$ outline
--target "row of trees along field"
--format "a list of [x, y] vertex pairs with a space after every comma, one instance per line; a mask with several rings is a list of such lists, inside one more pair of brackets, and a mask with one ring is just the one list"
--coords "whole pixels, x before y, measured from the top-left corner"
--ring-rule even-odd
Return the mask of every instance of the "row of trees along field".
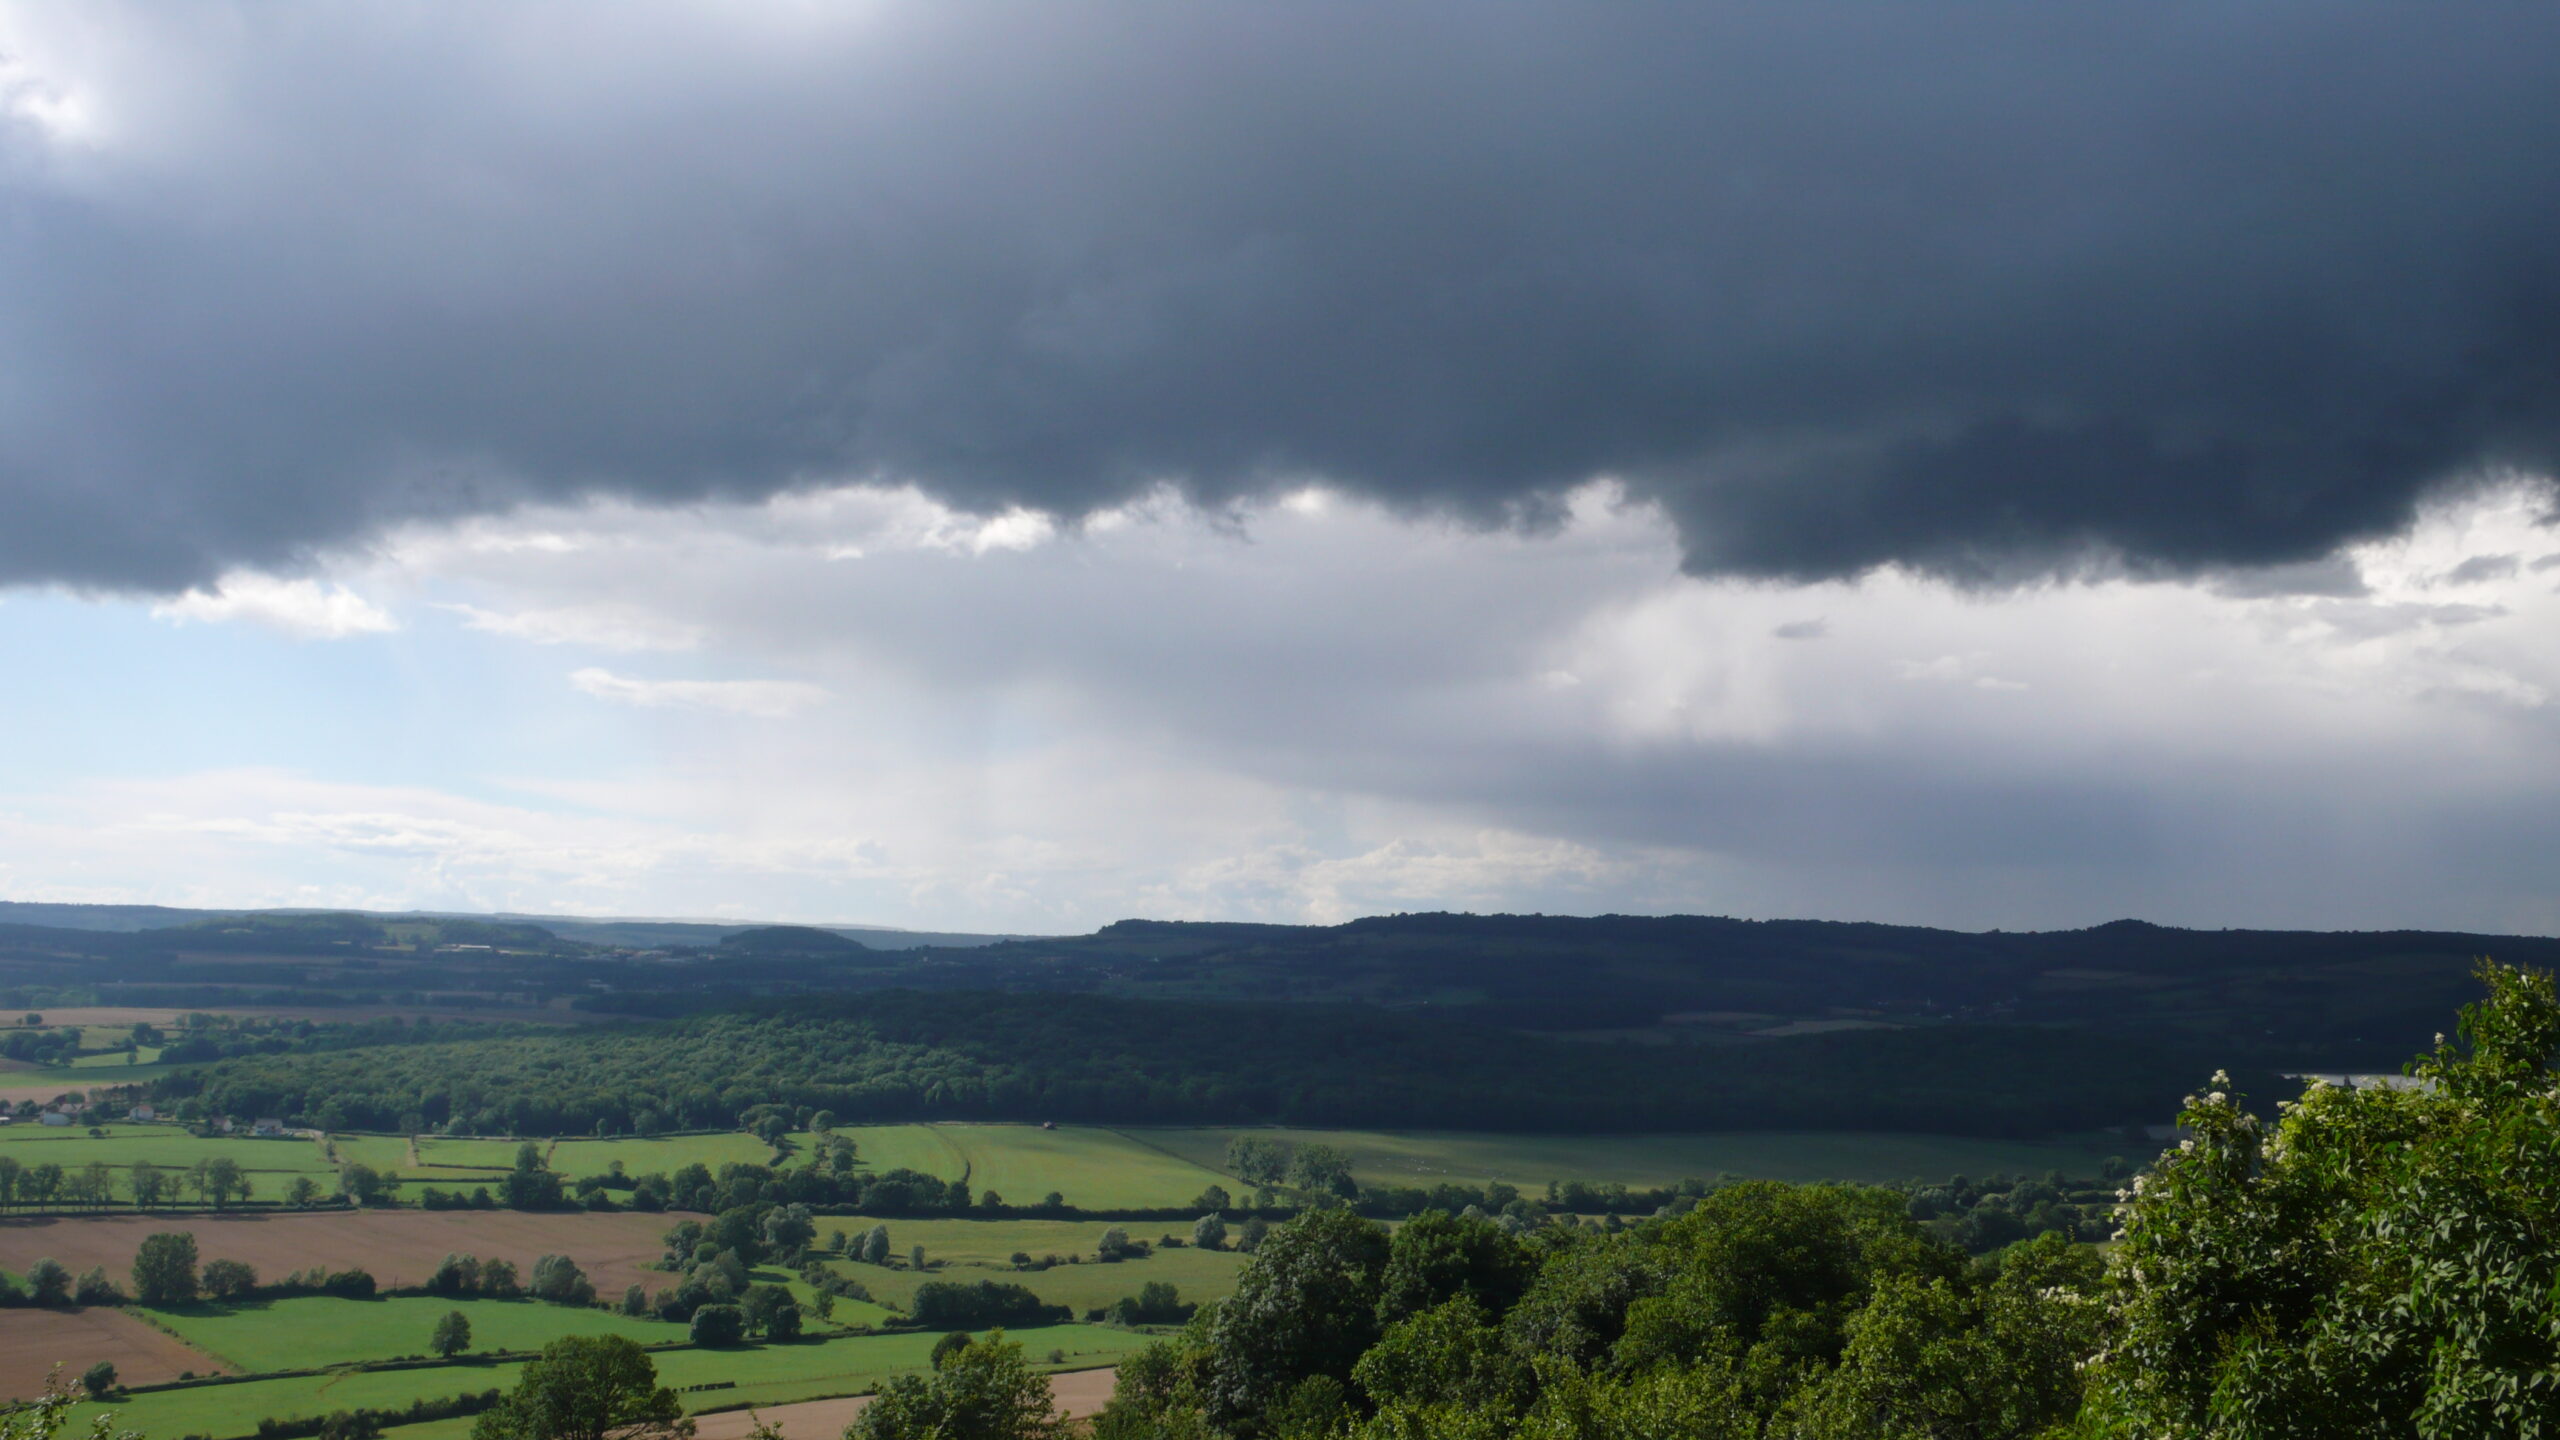
[[1454, 1019], [1360, 1007], [1180, 1003], [1078, 996], [886, 991], [797, 1001], [653, 1024], [242, 1057], [157, 1080], [154, 1094], [181, 1114], [274, 1114], [326, 1129], [475, 1134], [642, 1134], [726, 1126], [759, 1104], [831, 1109], [850, 1123], [940, 1118], [1502, 1130], [1879, 1129], [2027, 1136], [2164, 1115], [2205, 1060], [2176, 1038], [2095, 1030], [1961, 1025], [1809, 1035], [1737, 1046], [1610, 1046], [1540, 1038]]

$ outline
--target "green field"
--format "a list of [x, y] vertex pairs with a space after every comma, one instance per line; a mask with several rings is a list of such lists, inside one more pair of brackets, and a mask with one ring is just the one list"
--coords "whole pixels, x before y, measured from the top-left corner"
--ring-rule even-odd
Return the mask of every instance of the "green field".
[[[409, 1142], [403, 1137], [332, 1135], [331, 1142], [341, 1162], [363, 1164], [379, 1171], [436, 1182], [452, 1183], [467, 1178], [481, 1184], [479, 1171], [445, 1172], [422, 1168], [411, 1161]], [[492, 1177], [501, 1172], [492, 1170], [484, 1173]]]
[[[156, 1063], [161, 1052], [160, 1047], [142, 1047], [134, 1052], [113, 1051], [76, 1057], [70, 1063], [70, 1068], [77, 1069], [106, 1068], [138, 1068]], [[104, 1076], [100, 1080], [113, 1080], [120, 1077]]]
[[1618, 1181], [1641, 1189], [1724, 1173], [1749, 1178], [1882, 1182], [2061, 1170], [2075, 1176], [2096, 1175], [2101, 1159], [2120, 1154], [2134, 1159], [2144, 1145], [2110, 1137], [2040, 1143], [1889, 1133], [1730, 1132], [1664, 1135], [1543, 1136], [1448, 1132], [1396, 1132], [1202, 1128], [1130, 1128], [1125, 1134], [1212, 1168], [1223, 1166], [1227, 1144], [1236, 1135], [1250, 1134], [1293, 1143], [1321, 1142], [1346, 1152], [1361, 1183], [1418, 1186], [1451, 1183], [1478, 1186], [1500, 1179], [1534, 1195], [1550, 1180]]
[[[958, 1147], [946, 1137], [945, 1128], [929, 1125], [845, 1126], [832, 1133], [854, 1141], [862, 1166], [875, 1173], [907, 1169], [945, 1179], [959, 1178], [968, 1166]], [[799, 1156], [814, 1154], [816, 1137], [808, 1132], [798, 1132], [788, 1137]]]
[[281, 1180], [266, 1178], [303, 1174], [326, 1176], [333, 1168], [313, 1142], [299, 1138], [196, 1137], [174, 1126], [121, 1124], [105, 1126], [105, 1138], [91, 1137], [83, 1127], [47, 1127], [22, 1123], [0, 1129], [0, 1152], [26, 1166], [55, 1162], [69, 1171], [96, 1162], [115, 1167], [118, 1197], [130, 1199], [128, 1170], [136, 1161], [147, 1161], [166, 1170], [184, 1171], [201, 1159], [228, 1157], [259, 1179], [258, 1198], [276, 1199], [281, 1192]]
[[[187, 1070], [189, 1066], [154, 1063], [127, 1065], [122, 1055], [110, 1057], [81, 1057], [91, 1063], [0, 1072], [0, 1093], [23, 1098], [49, 1099], [63, 1091], [141, 1084]], [[113, 1062], [101, 1065], [94, 1062], [104, 1058]]]
[[[1049, 1192], [1060, 1192], [1071, 1207], [1099, 1210], [1186, 1207], [1210, 1183], [1233, 1185], [1226, 1177], [1107, 1129], [1006, 1124], [916, 1124], [841, 1128], [836, 1133], [854, 1141], [863, 1167], [874, 1174], [902, 1167], [946, 1179], [965, 1177], [975, 1193], [996, 1192], [1008, 1205], [1033, 1207]], [[790, 1137], [798, 1155], [812, 1154], [817, 1138], [803, 1131]]]
[[[439, 1167], [458, 1167], [491, 1171], [504, 1171], [511, 1168], [524, 1141], [512, 1139], [450, 1138], [435, 1136], [422, 1136], [416, 1141], [421, 1164]], [[538, 1150], [548, 1148], [550, 1141], [534, 1141]]]
[[[547, 1165], [570, 1180], [607, 1172], [619, 1160], [627, 1174], [672, 1173], [688, 1164], [701, 1163], [715, 1171], [727, 1163], [770, 1163], [774, 1152], [763, 1142], [743, 1132], [648, 1139], [572, 1139], [532, 1141], [546, 1156]], [[489, 1184], [512, 1167], [523, 1140], [420, 1136], [415, 1160], [406, 1137], [342, 1135], [333, 1138], [341, 1160], [366, 1164], [422, 1183], [461, 1186]]]
[[1172, 1208], [1187, 1206], [1210, 1184], [1233, 1184], [1217, 1172], [1107, 1129], [1068, 1126], [1051, 1131], [1028, 1125], [948, 1125], [933, 1127], [956, 1145], [969, 1166], [969, 1184], [980, 1194], [993, 1190], [1013, 1205], [1036, 1205], [1046, 1192], [1061, 1192], [1069, 1206], [1093, 1210]]
[[653, 1319], [632, 1319], [601, 1309], [564, 1307], [535, 1301], [404, 1296], [362, 1300], [307, 1296], [229, 1306], [205, 1304], [147, 1312], [158, 1324], [245, 1372], [326, 1366], [365, 1360], [427, 1355], [434, 1326], [445, 1314], [459, 1310], [470, 1320], [473, 1352], [538, 1349], [550, 1340], [573, 1334], [620, 1334], [646, 1344], [683, 1340], [686, 1328]]
[[[700, 1162], [716, 1174], [722, 1165], [731, 1163], [772, 1164], [774, 1149], [753, 1135], [734, 1132], [649, 1139], [635, 1138], [562, 1140], [550, 1150], [549, 1166], [571, 1180], [594, 1174], [606, 1174], [615, 1161], [620, 1161], [627, 1175], [670, 1174], [687, 1165]], [[505, 1163], [512, 1165], [513, 1153], [510, 1149]]]
[[[111, 1406], [80, 1405], [68, 1429], [83, 1432], [93, 1414], [112, 1410], [117, 1428], [137, 1429], [156, 1440], [203, 1434], [220, 1440], [254, 1434], [259, 1419], [322, 1414], [338, 1409], [403, 1407], [413, 1399], [512, 1387], [522, 1362], [467, 1362], [394, 1371], [349, 1372], [194, 1387], [141, 1394]], [[662, 1383], [676, 1387], [733, 1380], [736, 1388], [686, 1393], [688, 1407], [727, 1409], [744, 1403], [771, 1404], [866, 1391], [891, 1375], [923, 1370], [937, 1333], [901, 1333], [719, 1350], [680, 1349], [652, 1353]], [[1146, 1335], [1103, 1327], [1063, 1325], [1018, 1332], [1031, 1360], [1045, 1368], [1051, 1350], [1064, 1352], [1063, 1369], [1111, 1364], [1150, 1341]], [[406, 1437], [468, 1432], [465, 1423], [440, 1422], [394, 1432]]]
[[[1020, 1284], [1047, 1303], [1068, 1306], [1077, 1315], [1134, 1294], [1150, 1280], [1174, 1284], [1185, 1301], [1217, 1300], [1233, 1292], [1247, 1258], [1232, 1251], [1208, 1252], [1189, 1247], [1158, 1250], [1149, 1257], [1102, 1265], [1092, 1258], [1104, 1225], [1093, 1222], [892, 1221], [888, 1223], [899, 1269], [832, 1260], [829, 1267], [861, 1283], [874, 1298], [906, 1311], [918, 1286], [933, 1279], [968, 1284], [985, 1278]], [[1016, 1249], [1035, 1256], [1079, 1256], [1083, 1263], [1057, 1265], [1045, 1270], [1016, 1271], [1006, 1258]], [[904, 1268], [909, 1246], [924, 1244], [929, 1268], [925, 1273]], [[1181, 1231], [1186, 1239], [1188, 1227], [1127, 1226], [1134, 1238], [1154, 1242], [1167, 1227]], [[947, 1227], [979, 1226], [986, 1233], [953, 1235]], [[840, 1306], [838, 1319], [851, 1319]], [[1045, 1234], [1033, 1227], [1055, 1227]]]

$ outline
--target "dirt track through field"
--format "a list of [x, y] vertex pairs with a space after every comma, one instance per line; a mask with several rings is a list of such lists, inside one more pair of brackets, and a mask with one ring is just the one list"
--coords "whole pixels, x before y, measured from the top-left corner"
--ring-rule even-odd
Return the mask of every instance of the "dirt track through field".
[[[837, 1440], [871, 1399], [868, 1395], [811, 1401], [748, 1410], [726, 1411], [697, 1418], [696, 1440], [745, 1440], [758, 1418], [775, 1425], [788, 1440]], [[1113, 1368], [1059, 1373], [1050, 1377], [1051, 1392], [1068, 1418], [1085, 1418], [1097, 1412], [1112, 1396], [1117, 1378]]]
[[311, 1214], [49, 1217], [0, 1220], [0, 1267], [21, 1274], [35, 1259], [49, 1256], [77, 1273], [99, 1264], [122, 1281], [144, 1236], [161, 1231], [191, 1231], [201, 1258], [245, 1260], [266, 1281], [315, 1265], [365, 1268], [384, 1287], [424, 1284], [446, 1253], [512, 1260], [524, 1276], [543, 1254], [567, 1254], [594, 1280], [600, 1294], [615, 1299], [632, 1282], [654, 1289], [672, 1283], [673, 1276], [643, 1268], [662, 1254], [661, 1236], [672, 1221], [665, 1216], [629, 1213], [540, 1214], [506, 1211], [372, 1211]]
[[62, 1383], [75, 1386], [80, 1373], [103, 1359], [115, 1365], [119, 1381], [126, 1384], [170, 1382], [189, 1369], [200, 1375], [228, 1370], [212, 1357], [131, 1316], [106, 1306], [66, 1310], [15, 1307], [0, 1310], [0, 1398], [32, 1398], [39, 1394], [54, 1364], [62, 1364]]

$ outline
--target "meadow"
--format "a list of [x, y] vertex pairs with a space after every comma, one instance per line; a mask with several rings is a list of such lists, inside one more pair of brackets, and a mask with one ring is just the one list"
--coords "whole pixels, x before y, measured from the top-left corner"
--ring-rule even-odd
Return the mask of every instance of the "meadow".
[[[946, 1132], [950, 1128], [926, 1124], [842, 1126], [831, 1133], [854, 1142], [862, 1165], [873, 1172], [907, 1169], [945, 1179], [961, 1178], [968, 1171], [968, 1162]], [[806, 1131], [789, 1134], [785, 1140], [797, 1157], [815, 1154], [820, 1137]]]
[[[523, 1362], [469, 1361], [396, 1370], [348, 1371], [191, 1387], [136, 1395], [112, 1405], [84, 1404], [72, 1415], [70, 1430], [84, 1431], [92, 1415], [112, 1411], [117, 1429], [135, 1428], [156, 1440], [202, 1435], [218, 1440], [254, 1435], [259, 1419], [317, 1415], [340, 1409], [404, 1407], [416, 1397], [439, 1397], [513, 1386]], [[892, 1375], [924, 1370], [938, 1333], [905, 1332], [709, 1350], [688, 1348], [652, 1352], [661, 1383], [676, 1387], [734, 1381], [733, 1388], [689, 1392], [682, 1397], [691, 1410], [777, 1403], [865, 1391]], [[1150, 1340], [1143, 1334], [1077, 1323], [1019, 1331], [1031, 1360], [1047, 1369], [1051, 1352], [1061, 1354], [1060, 1369], [1110, 1365]], [[467, 1419], [394, 1429], [404, 1440], [434, 1440], [438, 1434], [467, 1434], [471, 1423]]]
[[0, 1072], [0, 1100], [13, 1105], [24, 1099], [46, 1104], [62, 1096], [110, 1086], [139, 1085], [175, 1074], [192, 1067], [163, 1064], [114, 1064], [102, 1066], [77, 1066], [41, 1067]]
[[[989, 1279], [1022, 1285], [1046, 1303], [1067, 1306], [1077, 1315], [1139, 1292], [1151, 1280], [1174, 1284], [1185, 1302], [1219, 1299], [1233, 1292], [1247, 1258], [1231, 1250], [1205, 1251], [1186, 1245], [1115, 1263], [1096, 1262], [1093, 1252], [1106, 1226], [1099, 1222], [1015, 1221], [887, 1221], [896, 1268], [830, 1259], [828, 1267], [857, 1281], [876, 1299], [910, 1310], [916, 1287], [934, 1279], [966, 1284]], [[1016, 1270], [1007, 1258], [1017, 1250], [1033, 1256], [1080, 1256], [1081, 1263], [1056, 1265], [1044, 1270]], [[1126, 1225], [1133, 1239], [1155, 1242], [1165, 1230], [1179, 1231], [1187, 1241], [1188, 1226], [1164, 1226]], [[929, 1269], [919, 1273], [905, 1264], [909, 1247], [923, 1245]]]
[[1642, 1135], [1533, 1135], [1292, 1129], [1128, 1128], [1123, 1135], [1205, 1167], [1222, 1167], [1228, 1143], [1239, 1135], [1252, 1135], [1293, 1144], [1323, 1143], [1344, 1152], [1362, 1184], [1424, 1187], [1444, 1183], [1478, 1186], [1500, 1180], [1535, 1196], [1551, 1181], [1622, 1182], [1634, 1188], [1666, 1187], [1684, 1178], [1710, 1178], [1718, 1174], [1791, 1181], [1835, 1180], [1880, 1183], [1943, 1179], [1951, 1175], [2038, 1174], [2058, 1169], [2073, 1177], [2093, 1176], [2109, 1155], [2147, 1156], [2154, 1145], [2100, 1135], [2042, 1143], [1898, 1133], [1818, 1132], [1734, 1132]]
[[[1233, 1178], [1105, 1127], [1063, 1126], [1051, 1130], [1028, 1124], [923, 1124], [841, 1127], [832, 1133], [854, 1141], [862, 1167], [877, 1174], [901, 1167], [945, 1179], [964, 1179], [980, 1196], [992, 1190], [1012, 1207], [1036, 1207], [1051, 1192], [1061, 1194], [1069, 1207], [1097, 1211], [1186, 1208], [1212, 1183], [1234, 1189]], [[794, 1157], [815, 1154], [821, 1137], [801, 1131], [786, 1137]]]
[[957, 1148], [967, 1166], [968, 1183], [980, 1194], [993, 1191], [1015, 1206], [1036, 1205], [1046, 1193], [1059, 1192], [1070, 1207], [1100, 1211], [1187, 1207], [1212, 1183], [1232, 1189], [1234, 1182], [1217, 1169], [1139, 1142], [1115, 1130], [1089, 1127], [1062, 1127], [1051, 1131], [1028, 1125], [946, 1125], [933, 1127]]
[[320, 1180], [324, 1189], [334, 1189], [334, 1167], [314, 1142], [303, 1138], [197, 1137], [173, 1125], [114, 1124], [102, 1127], [103, 1137], [91, 1136], [85, 1127], [53, 1127], [21, 1122], [0, 1128], [0, 1154], [28, 1167], [51, 1162], [69, 1171], [97, 1162], [115, 1168], [115, 1196], [131, 1199], [129, 1169], [135, 1162], [146, 1161], [167, 1171], [185, 1171], [201, 1160], [229, 1157], [251, 1176], [258, 1199], [277, 1199], [290, 1175], [308, 1175]]
[[[564, 1139], [549, 1147], [548, 1166], [571, 1180], [608, 1173], [618, 1162], [626, 1175], [671, 1174], [689, 1164], [700, 1163], [715, 1172], [728, 1163], [774, 1164], [775, 1148], [742, 1131], [652, 1138]], [[509, 1147], [500, 1165], [513, 1165], [514, 1149]]]
[[401, 1296], [362, 1300], [304, 1296], [227, 1305], [204, 1303], [141, 1312], [185, 1342], [246, 1373], [321, 1367], [375, 1359], [428, 1356], [433, 1328], [444, 1315], [459, 1311], [471, 1322], [471, 1353], [534, 1350], [554, 1339], [573, 1334], [618, 1334], [647, 1345], [685, 1340], [686, 1327], [650, 1318], [630, 1318], [602, 1309], [568, 1307], [530, 1300]]

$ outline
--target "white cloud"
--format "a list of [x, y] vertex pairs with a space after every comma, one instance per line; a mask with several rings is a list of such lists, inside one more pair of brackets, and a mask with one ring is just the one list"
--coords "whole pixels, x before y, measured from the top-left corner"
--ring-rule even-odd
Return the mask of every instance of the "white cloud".
[[[528, 510], [511, 523], [569, 544], [517, 544], [493, 522], [412, 534], [338, 572], [356, 588], [468, 617], [398, 639], [407, 684], [454, 694], [453, 756], [431, 792], [382, 791], [355, 750], [310, 785], [244, 785], [188, 802], [118, 799], [172, 823], [95, 822], [113, 846], [0, 830], [10, 890], [103, 894], [118, 876], [167, 875], [443, 905], [464, 891], [525, 908], [748, 914], [1019, 931], [1078, 929], [1129, 914], [1317, 919], [1394, 909], [1694, 910], [2020, 926], [2138, 914], [2186, 923], [2560, 928], [2545, 879], [2519, 860], [2560, 841], [2559, 737], [2547, 723], [2560, 660], [2542, 641], [2560, 621], [2547, 575], [2484, 575], [2451, 605], [2439, 579], [2469, 556], [2539, 553], [2534, 511], [2487, 504], [2435, 514], [2410, 537], [2346, 554], [2311, 584], [2095, 583], [1984, 597], [1896, 572], [1805, 587], [1684, 578], [1668, 524], [1602, 486], [1577, 493], [1560, 528], [1540, 537], [1397, 516], [1355, 498], [1205, 511], [1162, 499], [1018, 549], [964, 543], [968, 521], [900, 489], [850, 486], [676, 514], [612, 505]], [[563, 687], [518, 641], [605, 644], [686, 637], [754, 680], [660, 679], [589, 666]], [[753, 744], [652, 718], [684, 710], [758, 718]], [[148, 795], [207, 790], [182, 773]]]
[[389, 632], [399, 628], [392, 616], [341, 584], [324, 585], [308, 577], [288, 580], [249, 572], [239, 572], [224, 577], [211, 591], [197, 589], [151, 607], [153, 616], [175, 623], [247, 620], [305, 639], [342, 639], [357, 635]]
[[620, 676], [601, 668], [589, 667], [570, 673], [570, 683], [584, 693], [608, 701], [647, 708], [670, 708], [712, 711], [768, 719], [785, 719], [824, 701], [828, 692], [817, 686], [800, 682], [764, 680], [734, 681], [645, 680]]
[[467, 628], [548, 645], [569, 644], [616, 651], [679, 651], [699, 648], [707, 634], [702, 626], [674, 621], [629, 604], [599, 603], [512, 612], [491, 611], [468, 603], [449, 603], [442, 607], [464, 616]]

